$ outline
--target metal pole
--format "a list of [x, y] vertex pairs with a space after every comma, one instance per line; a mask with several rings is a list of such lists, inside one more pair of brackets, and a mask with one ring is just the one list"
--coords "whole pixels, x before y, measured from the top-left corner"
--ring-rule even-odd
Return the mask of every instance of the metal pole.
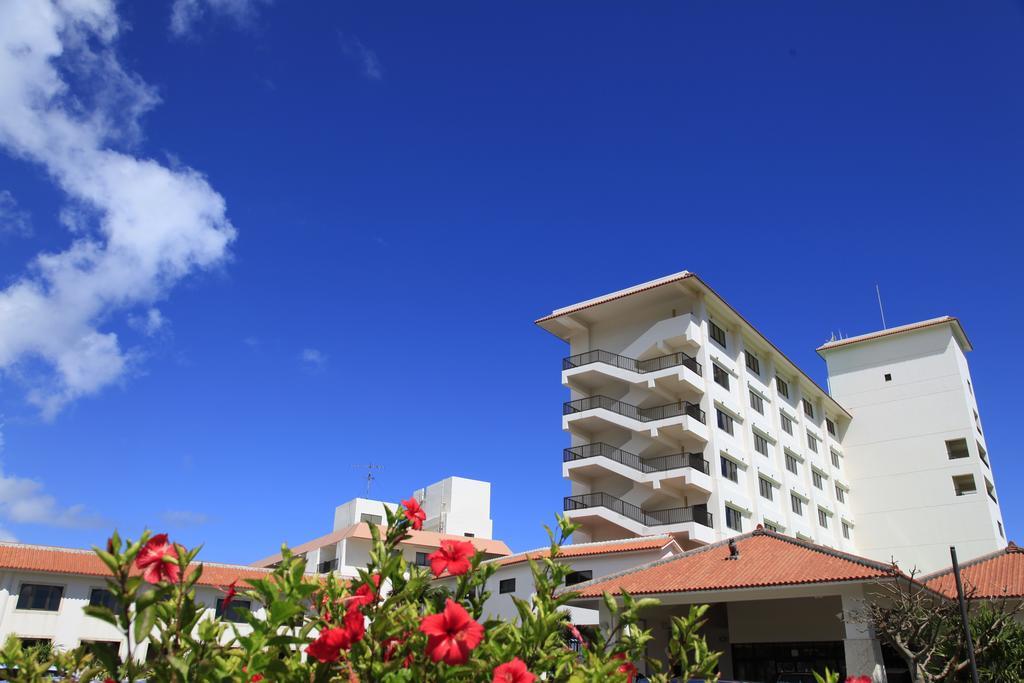
[[973, 683], [979, 683], [979, 677], [975, 655], [973, 641], [969, 626], [968, 612], [963, 590], [962, 581], [955, 546], [950, 546], [950, 552], [955, 579], [963, 629], [965, 634]]

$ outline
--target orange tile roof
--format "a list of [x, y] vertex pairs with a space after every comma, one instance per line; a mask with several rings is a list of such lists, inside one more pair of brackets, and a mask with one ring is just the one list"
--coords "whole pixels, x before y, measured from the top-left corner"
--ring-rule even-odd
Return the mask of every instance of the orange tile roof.
[[966, 350], [971, 350], [972, 347], [958, 319], [951, 316], [942, 316], [940, 317], [890, 328], [873, 332], [831, 341], [824, 344], [816, 349], [819, 353], [852, 344], [926, 328], [943, 324], [950, 324], [954, 326], [954, 330], [963, 340]]
[[[0, 542], [0, 569], [17, 570], [50, 573], [110, 577], [110, 571], [94, 552], [90, 550]], [[224, 586], [236, 580], [243, 582], [252, 578], [265, 578], [270, 571], [246, 566], [215, 563], [198, 563], [203, 565], [203, 573], [198, 582], [199, 585]]]
[[[980, 599], [1016, 598], [1024, 597], [1024, 550], [1011, 542], [1006, 548], [982, 556], [961, 564], [961, 576], [965, 592], [968, 597]], [[951, 567], [920, 578], [931, 589], [953, 599], [957, 596], [955, 578]]]
[[[402, 544], [434, 548], [440, 548], [442, 540], [457, 540], [471, 542], [477, 550], [481, 550], [486, 554], [492, 556], [504, 556], [512, 553], [505, 543], [499, 540], [444, 534], [435, 532], [410, 530], [407, 534], [411, 537]], [[334, 544], [346, 538], [372, 539], [368, 523], [360, 523], [341, 529], [299, 545], [291, 549], [294, 554], [305, 553], [325, 546]], [[272, 565], [281, 560], [281, 554], [278, 553], [252, 563], [252, 566], [265, 567]]]
[[891, 566], [765, 530], [759, 530], [732, 538], [739, 551], [739, 559], [730, 559], [729, 540], [685, 552], [679, 556], [655, 562], [624, 572], [572, 587], [583, 597], [599, 597], [605, 592], [616, 594], [626, 591], [632, 594], [657, 594], [867, 580], [894, 575]]
[[[663, 549], [676, 543], [671, 537], [666, 535], [625, 539], [616, 541], [577, 544], [562, 546], [558, 556], [567, 558], [655, 550]], [[542, 559], [550, 556], [550, 547], [523, 552], [492, 561], [499, 566], [506, 566], [526, 562], [530, 559]]]

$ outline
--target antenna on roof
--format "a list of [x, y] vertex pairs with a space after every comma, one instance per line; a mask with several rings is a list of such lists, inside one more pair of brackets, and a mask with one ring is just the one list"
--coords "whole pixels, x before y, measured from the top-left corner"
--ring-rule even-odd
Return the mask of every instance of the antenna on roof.
[[356, 469], [367, 469], [366, 480], [366, 496], [369, 497], [371, 489], [372, 482], [377, 478], [373, 476], [373, 470], [380, 470], [384, 468], [383, 464], [368, 463], [366, 464], [353, 464], [352, 467]]
[[887, 329], [882, 302], [879, 285], [876, 282], [876, 293], [878, 300], [879, 307], [882, 321], [882, 325], [883, 329]]

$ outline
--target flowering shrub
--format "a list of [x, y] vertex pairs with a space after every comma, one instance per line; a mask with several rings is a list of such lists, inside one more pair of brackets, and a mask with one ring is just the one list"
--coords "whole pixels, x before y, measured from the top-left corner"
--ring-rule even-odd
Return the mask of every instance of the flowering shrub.
[[[110, 651], [54, 653], [23, 650], [14, 639], [0, 652], [0, 664], [19, 671], [17, 680], [173, 681], [298, 682], [355, 682], [633, 683], [641, 662], [654, 672], [651, 682], [665, 682], [672, 676], [713, 680], [719, 654], [710, 651], [700, 631], [706, 607], [696, 607], [672, 621], [672, 637], [663, 662], [645, 656], [651, 634], [639, 625], [640, 612], [658, 601], [622, 595], [622, 603], [604, 596], [612, 621], [606, 631], [585, 639], [570, 622], [564, 606], [576, 595], [563, 589], [569, 567], [558, 562], [559, 549], [575, 528], [560, 517], [557, 535], [549, 529], [552, 557], [530, 561], [537, 593], [528, 601], [514, 598], [519, 618], [512, 621], [484, 619], [485, 585], [495, 570], [469, 542], [447, 541], [429, 559], [430, 571], [408, 563], [397, 549], [409, 530], [421, 528], [425, 515], [415, 500], [408, 500], [398, 512], [389, 512], [386, 528], [371, 527], [373, 542], [368, 566], [352, 581], [305, 575], [305, 560], [283, 549], [281, 562], [268, 577], [224, 587], [222, 615], [239, 595], [263, 608], [260, 618], [236, 606], [246, 626], [215, 617], [197, 601], [194, 587], [203, 570], [194, 561], [198, 552], [170, 542], [164, 533], [126, 542], [115, 533], [105, 549], [95, 549], [113, 576], [107, 581], [116, 607], [86, 606], [87, 613], [120, 629], [129, 645], [123, 661]], [[137, 661], [138, 644], [148, 640], [149, 662]], [[453, 590], [433, 581], [442, 574], [457, 579]], [[580, 643], [578, 650], [569, 647], [570, 638]]]

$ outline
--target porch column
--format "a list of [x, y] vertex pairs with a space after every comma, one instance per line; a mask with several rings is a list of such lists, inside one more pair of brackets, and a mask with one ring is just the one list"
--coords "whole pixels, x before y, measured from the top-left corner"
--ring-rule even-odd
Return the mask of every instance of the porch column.
[[866, 612], [866, 600], [863, 588], [858, 586], [843, 592], [841, 596], [843, 613], [845, 662], [848, 676], [858, 676], [869, 675], [874, 683], [887, 683], [885, 668], [880, 644], [876, 637], [872, 627], [862, 621]]

